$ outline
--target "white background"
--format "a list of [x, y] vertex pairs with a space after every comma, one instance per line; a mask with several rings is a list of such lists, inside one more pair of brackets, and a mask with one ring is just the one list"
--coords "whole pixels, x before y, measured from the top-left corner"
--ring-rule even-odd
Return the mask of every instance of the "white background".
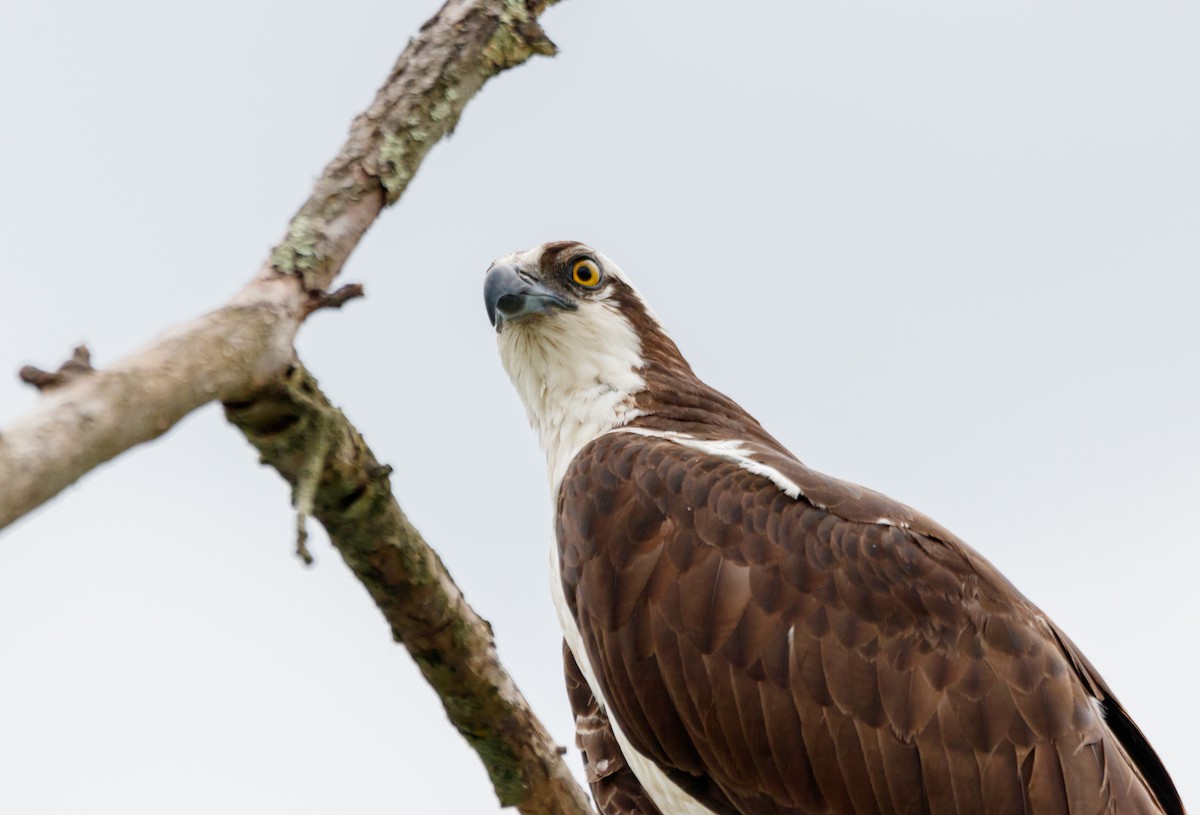
[[[379, 221], [348, 264], [342, 280], [365, 282], [369, 299], [312, 319], [300, 336], [301, 355], [394, 473], [395, 492], [482, 615], [493, 621], [504, 661], [559, 741], [572, 741], [546, 573], [550, 510], [540, 452], [497, 359], [480, 289], [490, 259], [553, 238], [583, 239], [612, 257], [636, 280], [701, 375], [739, 400], [810, 466], [875, 487], [925, 511], [977, 546], [1078, 641], [1149, 736], [1193, 809], [1200, 805], [1195, 676], [1200, 523], [1200, 281], [1200, 11], [1185, 3], [663, 3], [569, 0], [543, 17], [563, 53], [498, 77], [468, 107], [455, 137], [435, 147], [400, 204]], [[7, 813], [494, 812], [487, 778], [360, 587], [317, 531], [311, 571], [292, 558], [292, 519], [283, 483], [210, 405], [156, 443], [119, 458], [0, 536], [0, 811]], [[0, 429], [37, 400], [14, 376], [25, 362], [53, 368], [82, 340], [103, 367], [169, 326], [220, 304], [252, 275], [433, 2], [5, 2], [0, 30]]]

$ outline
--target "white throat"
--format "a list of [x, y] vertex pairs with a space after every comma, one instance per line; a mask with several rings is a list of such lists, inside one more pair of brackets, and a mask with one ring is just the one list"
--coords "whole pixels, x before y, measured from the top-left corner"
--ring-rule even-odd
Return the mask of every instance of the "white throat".
[[639, 372], [643, 365], [640, 340], [627, 319], [609, 302], [592, 301], [573, 311], [560, 311], [507, 327], [497, 338], [502, 362], [521, 398], [545, 454], [552, 496], [557, 495], [558, 485], [575, 455], [592, 439], [641, 415], [633, 403], [633, 396], [646, 386]]

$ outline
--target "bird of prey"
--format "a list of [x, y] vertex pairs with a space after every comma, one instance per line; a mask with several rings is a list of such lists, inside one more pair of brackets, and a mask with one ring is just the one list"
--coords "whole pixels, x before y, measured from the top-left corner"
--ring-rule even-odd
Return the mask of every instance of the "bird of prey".
[[495, 261], [487, 272], [483, 293], [503, 361], [546, 453], [554, 512], [552, 591], [564, 631], [566, 678], [588, 780], [603, 815], [776, 815], [810, 813], [1184, 814], [1184, 807], [1162, 762], [1096, 670], [1065, 634], [978, 553], [933, 520], [881, 494], [808, 469], [735, 402], [702, 382], [624, 273], [602, 254], [578, 242], [554, 242]]

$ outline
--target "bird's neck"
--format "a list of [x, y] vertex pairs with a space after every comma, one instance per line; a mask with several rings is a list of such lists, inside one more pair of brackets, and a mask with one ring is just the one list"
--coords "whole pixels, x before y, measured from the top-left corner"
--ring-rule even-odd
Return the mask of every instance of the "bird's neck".
[[737, 403], [697, 377], [680, 356], [678, 364], [668, 359], [653, 361], [645, 368], [646, 387], [633, 399], [637, 414], [629, 420], [630, 425], [639, 429], [677, 434], [703, 440], [754, 441], [787, 452], [750, 414]]
[[576, 454], [594, 438], [625, 425], [645, 430], [681, 434], [699, 439], [752, 440], [784, 449], [739, 405], [699, 379], [655, 319], [646, 319], [636, 326], [623, 315], [636, 312], [626, 304], [625, 310], [606, 309], [556, 313], [549, 319], [517, 325], [501, 332], [498, 340], [502, 361], [519, 394], [545, 454], [552, 494], [557, 494], [558, 485]]
[[[565, 326], [576, 314], [559, 314], [539, 325], [515, 327], [502, 333], [499, 342], [502, 361], [520, 396], [547, 460], [548, 475], [553, 494], [575, 455], [591, 440], [640, 416], [635, 397], [645, 389], [640, 345], [635, 334], [618, 331], [612, 336], [590, 336], [578, 326]], [[592, 341], [580, 342], [580, 334]]]

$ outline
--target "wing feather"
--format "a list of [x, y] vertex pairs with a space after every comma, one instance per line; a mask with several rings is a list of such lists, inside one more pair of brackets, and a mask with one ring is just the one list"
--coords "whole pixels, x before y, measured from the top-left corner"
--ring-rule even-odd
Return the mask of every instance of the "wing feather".
[[1154, 801], [1166, 772], [1146, 762], [1147, 746], [1105, 724], [1102, 704], [1116, 705], [1104, 683], [1073, 646], [985, 560], [930, 520], [873, 492], [815, 474], [777, 451], [756, 448], [754, 453], [801, 487], [801, 498], [789, 497], [763, 475], [666, 440], [616, 433], [595, 440], [578, 455], [561, 483], [557, 528], [564, 590], [606, 701], [634, 747], [714, 810], [760, 815], [888, 812], [911, 813], [1176, 813]]
[[616, 740], [607, 716], [596, 700], [570, 651], [564, 642], [564, 666], [568, 695], [576, 720], [576, 744], [583, 754], [586, 778], [602, 815], [662, 815], [627, 764]]

